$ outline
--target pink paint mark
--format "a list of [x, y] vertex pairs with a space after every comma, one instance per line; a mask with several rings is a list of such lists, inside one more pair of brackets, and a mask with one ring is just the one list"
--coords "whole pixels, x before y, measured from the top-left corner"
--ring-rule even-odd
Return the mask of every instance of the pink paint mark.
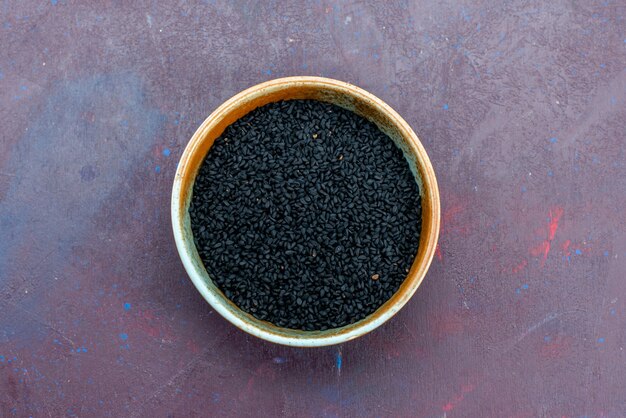
[[558, 337], [552, 341], [548, 343], [543, 344], [539, 352], [541, 358], [545, 359], [550, 360], [563, 357], [568, 351], [571, 347], [573, 343], [573, 338], [569, 337]]
[[[466, 206], [462, 204], [455, 204], [444, 211], [441, 216], [440, 229], [440, 240], [444, 233], [450, 233], [465, 234], [469, 232], [469, 228], [464, 225], [460, 225], [457, 221], [458, 215], [464, 212]], [[435, 254], [440, 261], [444, 260], [440, 244], [438, 242]]]
[[542, 262], [542, 266], [544, 265], [547, 260], [548, 255], [550, 250], [551, 244], [551, 242], [550, 241], [546, 241], [544, 247], [544, 252]]
[[200, 352], [200, 346], [193, 341], [191, 340], [189, 340], [186, 345], [188, 350], [195, 354], [196, 354]]
[[397, 344], [393, 343], [385, 343], [383, 347], [387, 359], [397, 358], [400, 357], [401, 353], [398, 349]]
[[433, 320], [433, 327], [432, 331], [433, 335], [437, 338], [442, 338], [446, 336], [451, 334], [455, 334], [460, 332], [464, 330], [462, 318], [457, 315], [451, 314], [445, 314], [439, 316]]
[[134, 326], [141, 331], [154, 338], [163, 336], [163, 331], [160, 326], [158, 319], [151, 310], [145, 310], [140, 313], [139, 319], [138, 317]]
[[515, 274], [521, 271], [526, 267], [528, 263], [526, 259], [525, 259], [511, 269], [511, 272]]
[[450, 402], [448, 403], [442, 407], [442, 410], [445, 412], [449, 412], [454, 408], [454, 404]]
[[550, 218], [551, 218], [549, 226], [549, 241], [552, 241], [554, 239], [556, 232], [558, 228], [559, 221], [564, 212], [564, 209], [559, 207], [554, 208], [556, 209], [550, 211]]
[[550, 242], [548, 241], [542, 241], [537, 245], [533, 247], [529, 250], [531, 255], [535, 256], [536, 257], [542, 255], [546, 255], [549, 250], [550, 246]]
[[257, 377], [263, 378], [264, 381], [268, 381], [273, 382], [276, 378], [276, 370], [274, 366], [274, 363], [270, 361], [271, 362], [264, 362], [259, 365], [254, 372], [254, 375]]
[[571, 254], [570, 248], [571, 242], [568, 238], [562, 245], [562, 249], [565, 256], [570, 256]]
[[475, 389], [475, 385], [469, 384], [467, 385], [462, 385], [460, 393], [454, 395], [452, 399], [443, 406], [442, 409], [445, 412], [449, 412], [453, 410], [458, 404], [464, 400], [466, 394], [471, 393]]
[[536, 257], [538, 256], [542, 256], [542, 260], [541, 264], [542, 268], [546, 261], [550, 251], [552, 243], [555, 237], [558, 227], [560, 219], [564, 212], [564, 209], [560, 207], [555, 208], [550, 210], [549, 215], [550, 215], [550, 219], [548, 227], [548, 235], [547, 239], [543, 241], [539, 244], [533, 247], [529, 250], [531, 254]]
[[254, 376], [251, 376], [248, 380], [246, 385], [245, 387], [240, 393], [238, 397], [240, 401], [244, 400], [249, 399], [249, 395], [253, 393], [254, 385]]
[[85, 120], [91, 123], [94, 123], [95, 121], [95, 113], [90, 111], [86, 111], [81, 113], [81, 119]]

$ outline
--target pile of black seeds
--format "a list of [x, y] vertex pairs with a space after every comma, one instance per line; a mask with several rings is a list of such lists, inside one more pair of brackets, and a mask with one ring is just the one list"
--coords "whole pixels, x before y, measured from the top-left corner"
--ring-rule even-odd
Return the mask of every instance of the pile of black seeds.
[[228, 127], [212, 146], [196, 178], [190, 210], [191, 224], [195, 242], [208, 274], [225, 295], [243, 310], [258, 318], [282, 327], [306, 330], [322, 330], [344, 326], [362, 319], [376, 310], [396, 292], [405, 278], [417, 251], [421, 224], [421, 210], [418, 186], [400, 149], [372, 123], [354, 113], [334, 105], [310, 100], [293, 100], [268, 104], [251, 112]]

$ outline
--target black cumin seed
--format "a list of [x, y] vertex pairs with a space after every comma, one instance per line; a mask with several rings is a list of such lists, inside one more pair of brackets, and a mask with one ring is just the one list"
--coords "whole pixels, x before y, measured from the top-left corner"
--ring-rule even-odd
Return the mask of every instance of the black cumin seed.
[[305, 330], [322, 330], [344, 326], [360, 320], [371, 314], [395, 293], [405, 278], [417, 251], [421, 224], [421, 207], [418, 187], [399, 148], [373, 124], [352, 112], [328, 103], [305, 100], [271, 103], [254, 110], [228, 127], [212, 146], [196, 178], [189, 212], [196, 246], [207, 271], [215, 283], [237, 306], [256, 317], [283, 327]]

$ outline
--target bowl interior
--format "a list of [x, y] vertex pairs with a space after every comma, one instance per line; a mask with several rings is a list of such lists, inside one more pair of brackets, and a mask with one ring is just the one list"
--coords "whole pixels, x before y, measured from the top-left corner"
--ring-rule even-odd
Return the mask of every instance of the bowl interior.
[[[218, 312], [235, 325], [247, 332], [270, 341], [293, 346], [319, 346], [340, 343], [371, 331], [395, 314], [411, 297], [423, 279], [434, 254], [439, 228], [439, 197], [435, 176], [429, 159], [419, 140], [405, 121], [394, 111], [378, 98], [354, 86], [340, 81], [316, 77], [293, 77], [271, 81], [255, 86], [231, 98], [210, 115], [195, 133], [184, 152], [177, 170], [172, 197], [172, 219], [177, 246], [182, 260], [193, 282], [204, 297]], [[214, 140], [222, 134], [226, 127], [254, 109], [272, 102], [290, 99], [312, 99], [332, 103], [352, 111], [373, 122], [401, 148], [419, 186], [422, 206], [422, 225], [418, 252], [404, 282], [394, 296], [372, 314], [358, 322], [339, 328], [322, 331], [305, 331], [282, 328], [256, 318], [238, 308], [214, 285], [205, 269], [194, 244], [188, 211], [196, 175]]]

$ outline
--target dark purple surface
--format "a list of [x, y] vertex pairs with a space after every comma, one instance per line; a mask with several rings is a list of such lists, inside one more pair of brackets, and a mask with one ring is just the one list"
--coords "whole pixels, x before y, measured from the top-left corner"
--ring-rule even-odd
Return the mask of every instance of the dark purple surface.
[[[301, 3], [266, 2], [266, 7], [238, 1], [218, 3], [76, 2], [56, 0], [49, 2], [2, 2], [0, 12], [0, 416], [338, 416], [515, 416], [620, 417], [626, 413], [626, 194], [626, 6], [623, 1], [399, 2]], [[378, 331], [343, 346], [308, 350], [274, 346], [243, 334], [212, 311], [189, 282], [174, 247], [169, 218], [169, 196], [177, 160], [194, 130], [211, 111], [236, 92], [269, 78], [300, 74], [322, 75], [355, 83], [387, 101], [415, 128], [431, 158], [440, 184], [443, 220], [439, 251], [424, 282], [409, 305]]]

